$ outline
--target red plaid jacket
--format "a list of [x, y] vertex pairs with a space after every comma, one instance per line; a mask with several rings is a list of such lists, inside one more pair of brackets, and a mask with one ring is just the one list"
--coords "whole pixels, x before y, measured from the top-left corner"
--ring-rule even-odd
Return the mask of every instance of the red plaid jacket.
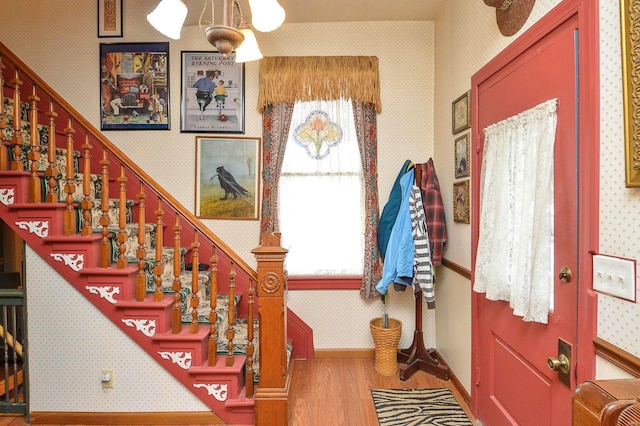
[[425, 163], [416, 165], [416, 168], [420, 170], [421, 177], [419, 182], [425, 214], [431, 252], [431, 260], [434, 265], [440, 265], [442, 261], [442, 255], [443, 247], [447, 239], [445, 212], [438, 180], [432, 158]]

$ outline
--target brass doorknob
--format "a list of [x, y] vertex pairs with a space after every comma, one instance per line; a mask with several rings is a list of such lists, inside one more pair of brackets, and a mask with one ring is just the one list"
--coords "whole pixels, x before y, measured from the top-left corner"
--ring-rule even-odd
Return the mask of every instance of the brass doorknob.
[[572, 277], [572, 273], [570, 269], [566, 266], [563, 266], [559, 274], [559, 279], [565, 283], [569, 283], [571, 281]]
[[569, 372], [570, 366], [570, 361], [565, 354], [560, 354], [558, 358], [548, 357], [547, 364], [550, 370], [555, 371], [559, 371], [565, 374]]

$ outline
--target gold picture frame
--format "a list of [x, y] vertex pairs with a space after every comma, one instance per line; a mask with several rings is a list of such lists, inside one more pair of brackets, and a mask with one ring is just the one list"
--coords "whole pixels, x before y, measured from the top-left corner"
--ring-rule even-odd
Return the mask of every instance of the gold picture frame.
[[452, 102], [452, 133], [457, 134], [465, 130], [470, 128], [471, 119], [470, 96], [470, 91], [468, 91]]
[[461, 182], [457, 182], [453, 184], [453, 210], [454, 222], [469, 224], [470, 222], [470, 206], [469, 199], [470, 195], [469, 184], [469, 179]]
[[465, 134], [455, 139], [454, 156], [455, 165], [455, 177], [456, 179], [470, 176], [470, 146], [469, 133], [465, 133]]
[[211, 219], [227, 219], [258, 220], [260, 211], [261, 144], [261, 138], [241, 137], [223, 137], [199, 136], [196, 139], [195, 202], [195, 215], [200, 218]]
[[626, 187], [640, 187], [640, 127], [636, 124], [640, 122], [640, 45], [637, 41], [640, 37], [640, 0], [620, 0], [622, 68], [624, 117], [625, 147], [625, 181]]

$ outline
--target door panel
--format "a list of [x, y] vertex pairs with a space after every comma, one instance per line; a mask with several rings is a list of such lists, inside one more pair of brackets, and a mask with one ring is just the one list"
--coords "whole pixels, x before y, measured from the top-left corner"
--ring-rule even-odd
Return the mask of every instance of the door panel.
[[[558, 339], [562, 339], [575, 346], [577, 325], [577, 276], [568, 285], [559, 280], [558, 273], [564, 265], [577, 272], [577, 181], [576, 42], [577, 19], [572, 18], [554, 29], [504, 67], [479, 83], [477, 93], [478, 125], [474, 127], [474, 140], [478, 141], [477, 158], [474, 158], [474, 194], [478, 194], [480, 167], [482, 163], [483, 129], [492, 124], [531, 108], [552, 98], [558, 98], [556, 141], [554, 151], [554, 310], [550, 315], [548, 324], [528, 323], [513, 314], [508, 302], [487, 301], [482, 293], [474, 295], [474, 319], [477, 323], [476, 333], [477, 369], [476, 375], [477, 409], [476, 417], [486, 426], [516, 425], [570, 425], [571, 389], [558, 380], [557, 373], [548, 370], [547, 357], [557, 357]], [[473, 226], [478, 227], [478, 207], [474, 206]], [[472, 240], [474, 256], [477, 248], [477, 231]], [[572, 377], [571, 386], [576, 386]], [[572, 359], [572, 369], [576, 362]]]

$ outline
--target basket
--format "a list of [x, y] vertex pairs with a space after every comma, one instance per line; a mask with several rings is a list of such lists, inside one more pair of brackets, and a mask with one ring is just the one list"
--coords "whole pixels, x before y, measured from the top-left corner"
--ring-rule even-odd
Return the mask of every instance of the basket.
[[382, 318], [378, 317], [370, 320], [370, 329], [373, 337], [375, 348], [375, 368], [378, 373], [384, 376], [391, 376], [397, 374], [398, 370], [397, 355], [397, 349], [402, 330], [402, 322], [393, 318], [389, 318], [389, 328], [382, 328]]

